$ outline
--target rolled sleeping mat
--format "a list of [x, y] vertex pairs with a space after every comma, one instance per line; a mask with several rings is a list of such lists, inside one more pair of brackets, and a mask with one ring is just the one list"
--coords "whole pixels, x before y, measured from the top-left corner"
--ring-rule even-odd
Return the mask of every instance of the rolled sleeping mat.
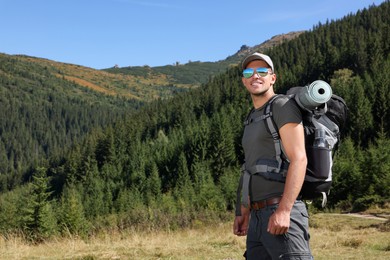
[[326, 82], [321, 80], [317, 80], [313, 82], [308, 86], [304, 87], [303, 87], [296, 96], [299, 105], [303, 108], [311, 110], [315, 109], [319, 106], [327, 102], [331, 98], [332, 94], [332, 89], [330, 85]]

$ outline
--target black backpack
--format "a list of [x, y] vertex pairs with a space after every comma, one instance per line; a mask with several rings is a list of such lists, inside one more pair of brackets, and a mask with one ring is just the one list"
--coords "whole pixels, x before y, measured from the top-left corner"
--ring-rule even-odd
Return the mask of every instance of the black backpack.
[[[346, 103], [342, 98], [336, 95], [332, 94], [328, 101], [314, 108], [308, 108], [303, 106], [299, 100], [299, 95], [305, 87], [293, 87], [286, 94], [291, 98], [295, 99], [302, 113], [303, 123], [305, 134], [305, 144], [308, 163], [304, 183], [301, 190], [300, 197], [305, 200], [311, 200], [322, 196], [322, 207], [326, 205], [327, 199], [332, 183], [332, 174], [333, 156], [339, 145], [341, 136], [340, 133], [345, 126], [348, 110]], [[261, 118], [265, 123], [267, 128], [274, 140], [276, 155], [276, 163], [264, 162], [260, 161], [253, 169], [242, 169], [252, 174], [259, 174], [268, 179], [276, 181], [284, 182], [286, 175], [289, 163], [284, 154], [278, 130], [272, 116], [272, 107], [273, 103], [280, 95], [276, 95], [269, 101], [264, 110], [264, 114]], [[244, 193], [242, 202], [247, 193]], [[246, 120], [245, 124], [251, 123]]]

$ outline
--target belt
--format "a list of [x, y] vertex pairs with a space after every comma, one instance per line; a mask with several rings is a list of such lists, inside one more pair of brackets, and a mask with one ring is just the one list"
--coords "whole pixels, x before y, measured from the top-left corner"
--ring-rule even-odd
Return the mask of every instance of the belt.
[[280, 197], [274, 197], [264, 200], [253, 202], [251, 204], [251, 209], [258, 210], [266, 207], [271, 205], [278, 204], [281, 200], [282, 197], [278, 196]]

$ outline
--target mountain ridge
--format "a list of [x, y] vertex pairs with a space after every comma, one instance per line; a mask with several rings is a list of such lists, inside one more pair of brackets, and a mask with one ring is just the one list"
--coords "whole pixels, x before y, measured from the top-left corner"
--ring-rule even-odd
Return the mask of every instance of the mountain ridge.
[[128, 115], [135, 112], [141, 107], [153, 101], [166, 99], [200, 86], [203, 81], [224, 72], [231, 66], [237, 66], [242, 52], [261, 48], [271, 42], [267, 42], [253, 47], [246, 46], [236, 53], [221, 62], [195, 62], [175, 67], [169, 66], [161, 67], [159, 72], [154, 68], [146, 67], [140, 72], [136, 70], [131, 73], [112, 73], [83, 66], [23, 55], [9, 55], [0, 53], [0, 103], [2, 110], [0, 117], [0, 148], [4, 153], [0, 151], [0, 173], [12, 172], [16, 170], [19, 174], [25, 171], [20, 166], [28, 167], [38, 161], [47, 159], [50, 154], [63, 153], [73, 144], [79, 142], [86, 134], [94, 129], [103, 128]]
[[148, 74], [162, 74], [166, 75], [171, 85], [172, 84], [183, 84], [189, 88], [194, 88], [206, 83], [210, 78], [211, 76], [225, 72], [228, 67], [238, 65], [246, 55], [247, 55], [251, 52], [264, 52], [282, 43], [294, 39], [306, 31], [296, 31], [287, 33], [276, 35], [260, 44], [251, 47], [243, 44], [240, 49], [235, 53], [225, 58], [225, 59], [212, 62], [191, 61], [185, 64], [168, 65], [152, 67], [146, 65], [141, 66], [114, 67], [102, 70], [105, 71], [117, 74], [121, 74], [138, 76]]
[[120, 68], [116, 67], [98, 70], [80, 65], [73, 64], [20, 54], [16, 55], [0, 54], [5, 55], [23, 62], [28, 62], [32, 64], [40, 64], [53, 73], [57, 77], [102, 94], [111, 96], [115, 96], [147, 102], [151, 100], [168, 98], [178, 92], [186, 91], [192, 88], [196, 88], [205, 83], [214, 75], [224, 72], [228, 67], [237, 65], [242, 59], [246, 55], [250, 52], [257, 51], [265, 51], [283, 42], [299, 36], [303, 31], [299, 31], [276, 35], [260, 44], [251, 47], [244, 45], [235, 53], [222, 60], [211, 62], [194, 61], [184, 64], [159, 66], [153, 67], [147, 66], [130, 66]]

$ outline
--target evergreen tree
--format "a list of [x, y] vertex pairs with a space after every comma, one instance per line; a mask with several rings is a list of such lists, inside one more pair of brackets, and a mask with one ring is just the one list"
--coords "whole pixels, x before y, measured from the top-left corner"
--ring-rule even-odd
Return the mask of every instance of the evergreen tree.
[[363, 157], [362, 153], [353, 142], [351, 138], [345, 138], [342, 143], [334, 158], [334, 165], [332, 169], [333, 175], [333, 182], [331, 191], [329, 196], [330, 206], [337, 205], [344, 210], [351, 210], [354, 201], [364, 193], [362, 169], [360, 167]]
[[226, 209], [226, 204], [221, 191], [218, 186], [216, 186], [212, 177], [210, 166], [205, 162], [201, 163], [196, 163], [193, 165], [193, 169], [195, 177], [195, 186], [194, 188], [197, 195], [196, 198], [196, 204], [198, 209], [214, 210], [215, 211], [222, 210]]
[[213, 116], [211, 127], [211, 141], [212, 151], [213, 171], [215, 180], [217, 180], [223, 173], [226, 168], [233, 165], [236, 165], [236, 158], [233, 132], [229, 123], [227, 116], [226, 117], [227, 112], [223, 111], [222, 113]]
[[362, 81], [359, 76], [352, 81], [352, 85], [350, 85], [352, 95], [351, 96], [351, 100], [348, 101], [348, 104], [354, 104], [350, 108], [350, 123], [351, 135], [353, 139], [358, 141], [364, 145], [368, 145], [363, 142], [369, 140], [370, 136], [367, 136], [366, 133], [369, 133], [373, 126], [372, 107], [372, 103], [368, 99], [364, 91], [364, 87]]
[[378, 68], [377, 75], [373, 83], [376, 90], [374, 93], [376, 94], [372, 101], [373, 105], [373, 112], [376, 124], [375, 129], [382, 129], [388, 133], [389, 133], [390, 125], [390, 76], [388, 72], [390, 71], [390, 59], [388, 59], [381, 64], [381, 68]]
[[[103, 213], [104, 213], [104, 195], [103, 188], [104, 190], [103, 180], [96, 174], [88, 174], [87, 177], [85, 185], [84, 183], [83, 196], [83, 205], [86, 217], [89, 220], [94, 219]], [[95, 170], [97, 171], [97, 165]]]
[[104, 135], [100, 137], [97, 141], [96, 150], [95, 150], [97, 165], [98, 163], [99, 170], [105, 163], [109, 163], [113, 161], [115, 157], [113, 129], [109, 127], [105, 130]]
[[234, 167], [235, 168], [227, 168], [224, 173], [220, 178], [218, 182], [218, 187], [220, 187], [222, 197], [223, 197], [226, 203], [226, 206], [228, 210], [233, 210], [235, 209], [236, 197], [236, 193], [239, 181], [240, 175], [241, 174], [238, 168]]
[[189, 130], [191, 130], [190, 135], [191, 137], [189, 146], [192, 153], [193, 160], [196, 161], [203, 161], [207, 159], [209, 155], [210, 141], [210, 135], [211, 129], [208, 117], [205, 113], [202, 113], [198, 121], [198, 124], [194, 126]]
[[2, 193], [0, 196], [0, 234], [5, 234], [15, 232], [21, 227], [19, 222], [20, 218], [20, 208], [18, 202], [25, 194], [19, 189], [12, 192]]
[[361, 166], [363, 174], [363, 185], [362, 189], [365, 191], [364, 196], [377, 196], [379, 202], [380, 200], [383, 204], [386, 200], [386, 198], [390, 198], [390, 140], [386, 138], [383, 131], [376, 140], [376, 143], [370, 145], [365, 153], [364, 159], [362, 162]]
[[59, 224], [61, 228], [61, 232], [64, 234], [71, 234], [85, 236], [89, 228], [89, 225], [85, 217], [80, 191], [81, 187], [80, 186], [66, 185], [62, 194], [59, 205]]
[[153, 201], [158, 201], [162, 198], [160, 198], [161, 194], [161, 180], [159, 176], [158, 168], [156, 164], [157, 163], [151, 162], [148, 171], [147, 185], [146, 191], [149, 203], [148, 204]]
[[176, 172], [177, 172], [177, 179], [175, 188], [174, 193], [175, 198], [176, 198], [179, 209], [184, 210], [190, 210], [193, 203], [195, 195], [193, 186], [192, 185], [192, 181], [190, 177], [190, 172], [188, 166], [186, 157], [183, 151], [180, 154]]
[[29, 237], [35, 241], [40, 241], [41, 239], [45, 239], [57, 233], [57, 225], [55, 215], [52, 207], [50, 203], [49, 198], [51, 193], [48, 186], [49, 180], [46, 174], [46, 168], [37, 168], [33, 175], [32, 190], [31, 188], [30, 196], [27, 200], [27, 204], [24, 210], [25, 229], [28, 233]]

